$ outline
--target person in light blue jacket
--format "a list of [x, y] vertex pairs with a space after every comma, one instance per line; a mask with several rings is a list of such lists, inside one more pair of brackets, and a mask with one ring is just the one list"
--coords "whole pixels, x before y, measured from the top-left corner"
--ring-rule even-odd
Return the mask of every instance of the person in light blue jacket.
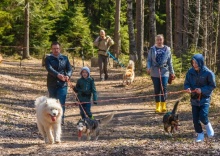
[[202, 142], [204, 139], [204, 134], [202, 129], [201, 122], [205, 125], [208, 137], [213, 137], [214, 135], [214, 131], [210, 122], [208, 118], [209, 108], [210, 105], [211, 95], [213, 91], [216, 87], [215, 76], [213, 72], [204, 65], [204, 58], [202, 54], [195, 54], [193, 57], [191, 62], [192, 66], [187, 72], [184, 84], [184, 89], [189, 93], [191, 93], [191, 97], [190, 101], [192, 106], [192, 110], [193, 122], [195, 130], [198, 135], [197, 134], [196, 142]]
[[[174, 78], [175, 77], [172, 62], [172, 58], [171, 54], [170, 47], [164, 45], [164, 36], [161, 34], [160, 34], [156, 36], [155, 41], [155, 45], [151, 47], [149, 53], [148, 52], [147, 65], [147, 73], [151, 75], [151, 78], [153, 82], [154, 88], [154, 93], [156, 94], [155, 98], [156, 106], [156, 113], [165, 112], [167, 111], [166, 104], [167, 82], [168, 84], [169, 75]], [[159, 94], [164, 94], [162, 95], [157, 95]]]

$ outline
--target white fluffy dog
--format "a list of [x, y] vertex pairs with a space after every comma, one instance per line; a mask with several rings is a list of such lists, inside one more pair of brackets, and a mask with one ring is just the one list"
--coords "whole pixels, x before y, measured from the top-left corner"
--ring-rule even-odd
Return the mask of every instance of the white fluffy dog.
[[63, 113], [61, 105], [58, 100], [50, 98], [44, 97], [46, 96], [40, 96], [42, 97], [38, 97], [35, 102], [37, 119], [37, 125], [39, 130], [43, 137], [45, 141], [45, 143], [48, 143], [53, 144], [55, 141], [55, 143], [59, 143], [62, 141], [60, 140], [61, 134], [61, 121], [62, 113]]

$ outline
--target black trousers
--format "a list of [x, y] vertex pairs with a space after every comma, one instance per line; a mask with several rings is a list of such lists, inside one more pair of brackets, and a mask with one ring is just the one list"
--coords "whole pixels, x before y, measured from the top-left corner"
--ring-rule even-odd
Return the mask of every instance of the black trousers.
[[108, 77], [107, 67], [108, 63], [108, 56], [106, 56], [99, 54], [98, 57], [98, 61], [100, 73], [100, 77], [101, 79], [104, 72], [105, 75], [105, 79], [109, 78]]

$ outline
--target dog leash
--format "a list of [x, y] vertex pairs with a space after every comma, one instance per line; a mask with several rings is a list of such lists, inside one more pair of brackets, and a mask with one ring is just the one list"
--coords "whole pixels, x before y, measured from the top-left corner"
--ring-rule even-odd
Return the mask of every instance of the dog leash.
[[161, 72], [160, 68], [158, 69], [160, 78], [161, 89], [163, 94], [164, 100], [166, 100], [165, 94], [164, 93], [164, 89], [162, 83], [162, 79]]
[[73, 89], [74, 89], [74, 87], [72, 83], [70, 81], [69, 79], [67, 82], [70, 87], [72, 90], [75, 97], [78, 102], [78, 103], [75, 104], [79, 104], [85, 115], [88, 117], [88, 116], [81, 103], [77, 95]]

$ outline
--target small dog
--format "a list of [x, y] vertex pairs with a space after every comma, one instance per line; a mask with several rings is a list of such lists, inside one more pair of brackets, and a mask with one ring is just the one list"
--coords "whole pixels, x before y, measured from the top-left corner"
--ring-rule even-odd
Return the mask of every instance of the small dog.
[[110, 114], [103, 118], [98, 120], [95, 119], [93, 120], [89, 118], [80, 119], [77, 124], [78, 136], [78, 140], [81, 140], [82, 134], [82, 133], [86, 133], [87, 137], [87, 140], [90, 140], [91, 138], [91, 134], [94, 133], [95, 133], [95, 140], [98, 140], [99, 134], [100, 128], [99, 130], [100, 125], [104, 125], [110, 122], [112, 119], [115, 113], [114, 111], [112, 114]]
[[61, 118], [63, 113], [61, 105], [58, 100], [52, 98], [48, 98], [44, 96], [40, 96], [42, 97], [38, 97], [35, 102], [36, 109], [37, 123], [38, 128], [43, 137], [45, 141], [45, 143], [53, 144], [54, 142], [59, 143], [62, 141], [60, 140], [61, 134]]
[[123, 75], [123, 85], [125, 80], [127, 85], [131, 84], [134, 80], [135, 76], [135, 71], [134, 73], [135, 67], [135, 65], [133, 61], [131, 60], [129, 60], [129, 62]]
[[[167, 132], [171, 137], [174, 132], [174, 128], [176, 130], [178, 130], [179, 122], [178, 118], [178, 114], [176, 114], [178, 105], [179, 103], [179, 102], [178, 100], [175, 104], [173, 109], [172, 112], [167, 112], [163, 117], [164, 131]], [[171, 127], [171, 129], [169, 133], [168, 128]]]

